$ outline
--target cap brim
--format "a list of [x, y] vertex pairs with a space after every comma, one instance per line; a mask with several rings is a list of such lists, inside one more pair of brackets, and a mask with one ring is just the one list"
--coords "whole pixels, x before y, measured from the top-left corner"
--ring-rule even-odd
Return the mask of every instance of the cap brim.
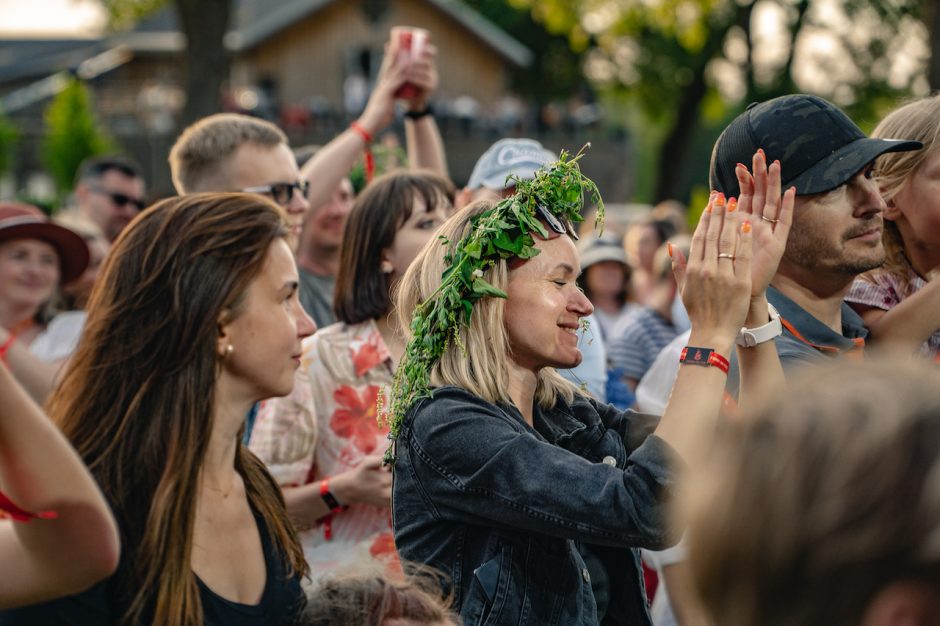
[[615, 262], [629, 268], [626, 258], [624, 253], [614, 250], [600, 249], [594, 248], [586, 251], [580, 258], [580, 263], [582, 268], [582, 272], [591, 266], [603, 262]]
[[89, 249], [83, 238], [73, 231], [52, 223], [41, 221], [16, 224], [0, 229], [0, 243], [20, 239], [35, 239], [47, 242], [55, 248], [60, 258], [60, 285], [66, 285], [80, 276], [88, 266], [90, 258]]
[[880, 155], [890, 152], [900, 152], [920, 149], [924, 146], [917, 141], [871, 138], [861, 138], [843, 147], [793, 179], [785, 182], [784, 187], [795, 186], [797, 195], [808, 195], [826, 192], [834, 189], [847, 182]]

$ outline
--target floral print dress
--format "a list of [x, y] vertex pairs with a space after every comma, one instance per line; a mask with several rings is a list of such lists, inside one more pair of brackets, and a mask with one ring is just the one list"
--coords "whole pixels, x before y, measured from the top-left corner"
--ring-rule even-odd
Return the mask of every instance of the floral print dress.
[[[265, 401], [260, 408], [249, 446], [268, 467], [275, 479], [284, 487], [298, 486], [318, 481], [354, 468], [367, 456], [384, 451], [388, 444], [388, 430], [378, 424], [379, 397], [385, 395], [392, 380], [392, 366], [388, 350], [374, 322], [370, 320], [354, 325], [338, 323], [319, 330], [304, 342], [303, 364], [291, 395]], [[354, 503], [343, 511], [332, 515], [311, 528], [301, 530], [300, 537], [314, 582], [324, 574], [344, 566], [376, 560], [397, 565], [389, 508]]]

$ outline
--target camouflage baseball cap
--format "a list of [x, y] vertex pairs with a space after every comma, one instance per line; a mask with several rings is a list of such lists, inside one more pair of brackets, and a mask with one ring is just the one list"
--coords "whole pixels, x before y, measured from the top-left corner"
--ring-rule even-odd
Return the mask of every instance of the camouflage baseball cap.
[[740, 194], [734, 170], [737, 163], [749, 164], [758, 147], [763, 149], [769, 162], [780, 160], [783, 188], [795, 186], [798, 195], [816, 194], [832, 190], [847, 182], [880, 155], [889, 152], [908, 151], [922, 148], [921, 142], [904, 140], [869, 138], [835, 105], [819, 97], [801, 94], [794, 94], [752, 104], [729, 124], [716, 141], [711, 158], [709, 176], [711, 188], [731, 197]]

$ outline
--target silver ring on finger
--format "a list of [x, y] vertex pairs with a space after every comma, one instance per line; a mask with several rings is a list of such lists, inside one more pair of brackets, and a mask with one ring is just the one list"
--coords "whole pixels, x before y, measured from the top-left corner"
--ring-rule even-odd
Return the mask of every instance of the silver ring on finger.
[[735, 260], [736, 256], [730, 253], [720, 253], [716, 256], [720, 259], [724, 258], [728, 259]]
[[772, 224], [776, 224], [779, 223], [779, 219], [772, 219], [765, 216], [761, 215], [761, 219]]

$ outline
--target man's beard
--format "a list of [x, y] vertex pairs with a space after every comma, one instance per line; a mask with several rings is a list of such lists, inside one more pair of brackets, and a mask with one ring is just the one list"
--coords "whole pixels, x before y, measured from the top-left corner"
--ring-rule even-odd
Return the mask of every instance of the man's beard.
[[[791, 264], [808, 269], [822, 269], [850, 276], [854, 276], [879, 267], [885, 262], [885, 252], [883, 246], [879, 245], [859, 254], [847, 254], [844, 247], [839, 250], [834, 250], [831, 242], [819, 237], [815, 230], [801, 228], [794, 222], [788, 239], [784, 256]], [[873, 221], [844, 233], [839, 242], [843, 244], [853, 237], [868, 231], [877, 224]]]

